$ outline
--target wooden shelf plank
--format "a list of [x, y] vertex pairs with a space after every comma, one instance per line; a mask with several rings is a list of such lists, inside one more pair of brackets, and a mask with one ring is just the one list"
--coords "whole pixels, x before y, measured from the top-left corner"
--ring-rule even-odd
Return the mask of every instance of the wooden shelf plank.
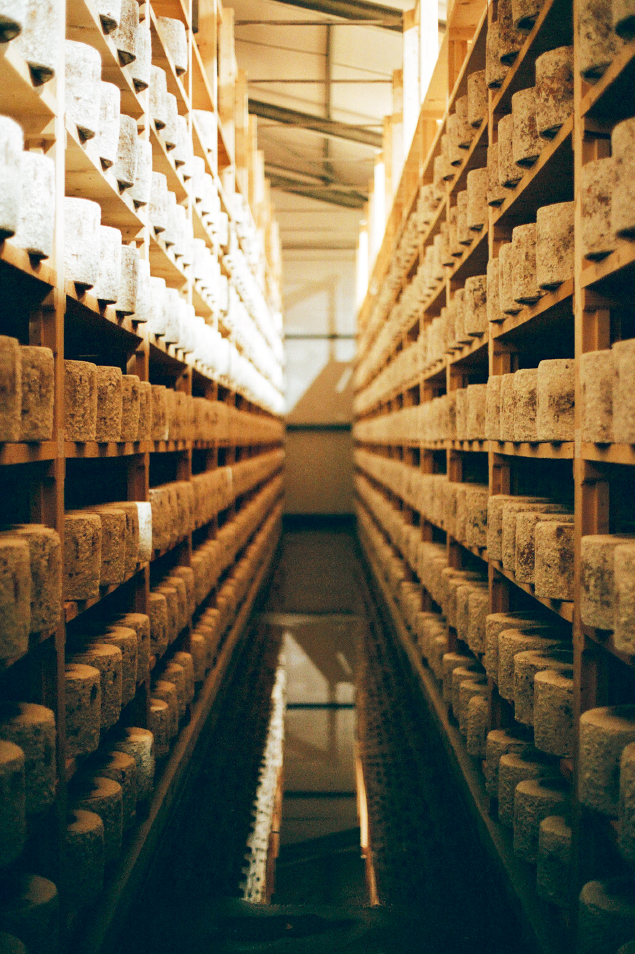
[[581, 115], [616, 122], [632, 115], [632, 92], [635, 85], [635, 40], [631, 40], [623, 46], [610, 64], [602, 77], [596, 84], [583, 87], [583, 97], [581, 103]]
[[425, 369], [421, 375], [421, 383], [431, 382], [438, 378], [441, 380], [445, 380], [445, 375], [447, 364], [447, 358], [444, 356]]
[[65, 441], [64, 445], [65, 457], [69, 459], [85, 459], [108, 458], [131, 456], [144, 453], [150, 442], [106, 442], [102, 443], [92, 442], [77, 442]]
[[472, 245], [467, 247], [461, 258], [457, 262], [453, 269], [448, 271], [449, 279], [453, 287], [460, 287], [468, 277], [486, 274], [488, 258], [488, 226], [480, 232], [475, 234], [475, 239]]
[[165, 16], [180, 20], [190, 29], [191, 24], [189, 10], [189, 5], [181, 0], [153, 0], [152, 6], [157, 16]]
[[117, 313], [115, 305], [108, 305], [98, 300], [88, 291], [83, 291], [76, 286], [74, 282], [68, 281], [65, 284], [65, 291], [67, 299], [67, 305], [71, 311], [93, 321], [98, 327], [101, 322], [108, 323], [103, 325], [104, 329], [113, 326], [130, 337], [129, 345], [132, 353], [141, 343], [142, 339], [137, 332], [139, 325], [132, 321], [131, 316]]
[[163, 371], [176, 378], [181, 376], [187, 370], [188, 365], [184, 358], [183, 352], [176, 349], [174, 345], [168, 345], [159, 337], [146, 330], [145, 335], [146, 339], [149, 343], [149, 349], [150, 367], [159, 367]]
[[463, 541], [451, 535], [448, 535], [453, 542], [480, 559], [487, 563], [488, 561], [488, 553], [486, 548], [477, 548], [469, 545]]
[[635, 446], [633, 445], [615, 443], [606, 445], [602, 444], [582, 443], [580, 453], [581, 459], [606, 463], [613, 463], [633, 466], [635, 463]]
[[449, 359], [449, 366], [454, 367], [462, 364], [469, 365], [480, 363], [487, 363], [488, 357], [488, 336], [485, 335], [479, 338], [473, 338], [471, 342], [463, 346], [452, 354]]
[[147, 564], [139, 564], [134, 572], [128, 576], [119, 584], [100, 588], [99, 596], [87, 600], [79, 601], [68, 601], [64, 602], [64, 617], [66, 624], [75, 619], [87, 610], [98, 604], [98, 603], [134, 578], [139, 573], [144, 569]]
[[474, 817], [480, 839], [496, 869], [500, 871], [509, 890], [509, 899], [515, 910], [520, 910], [525, 923], [525, 928], [536, 948], [547, 954], [560, 954], [567, 949], [566, 930], [563, 921], [556, 910], [538, 898], [535, 886], [535, 867], [522, 862], [514, 855], [512, 833], [493, 818], [490, 809], [490, 800], [485, 789], [484, 778], [477, 761], [467, 755], [464, 741], [456, 725], [451, 723], [433, 677], [423, 662], [418, 649], [411, 638], [404, 620], [378, 565], [369, 551], [362, 547], [374, 582], [388, 611], [395, 635], [426, 700], [437, 726], [439, 736], [449, 756], [457, 781], [464, 792], [466, 804]]
[[2, 113], [18, 121], [27, 135], [45, 134], [45, 138], [54, 138], [53, 123], [57, 110], [57, 80], [53, 79], [45, 84], [39, 85], [34, 84], [28, 65], [19, 54], [14, 43], [0, 43], [0, 89], [2, 89]]
[[490, 441], [490, 447], [493, 453], [505, 456], [511, 456], [544, 459], [573, 459], [575, 447], [574, 442], [550, 443], [546, 442], [535, 443], [521, 442], [516, 443], [510, 442]]
[[59, 454], [56, 440], [33, 443], [0, 443], [0, 465], [12, 465], [55, 460]]
[[[421, 447], [432, 450], [452, 450], [456, 451], [486, 453], [490, 450], [494, 453], [502, 456], [558, 460], [572, 460], [574, 456], [575, 442], [549, 443], [518, 443], [481, 440], [468, 440], [444, 439], [436, 441], [422, 441], [415, 439], [408, 441], [388, 437], [381, 441], [358, 441], [363, 446]], [[635, 463], [635, 453], [628, 452], [630, 460], [626, 459], [627, 452], [618, 452], [612, 457], [603, 457], [599, 447], [596, 456], [589, 456], [587, 459], [621, 463]], [[630, 445], [610, 445], [616, 448], [630, 447]], [[592, 449], [597, 445], [582, 445]]]
[[178, 75], [171, 55], [163, 41], [158, 22], [158, 16], [152, 5], [148, 5], [149, 10], [152, 46], [152, 64], [165, 70], [166, 75], [168, 92], [176, 96], [179, 113], [188, 113], [192, 110], [189, 98], [183, 83], [183, 79]]
[[627, 239], [617, 240], [615, 251], [599, 262], [584, 262], [581, 274], [581, 287], [586, 288], [594, 288], [608, 295], [629, 294], [635, 272], [635, 242]]
[[135, 209], [133, 202], [125, 191], [121, 193], [112, 171], [104, 172], [94, 159], [87, 149], [87, 145], [81, 141], [75, 125], [67, 117], [66, 122], [67, 146], [65, 154], [66, 168], [66, 195], [90, 199], [99, 203], [102, 211], [101, 224], [115, 227], [121, 230], [125, 241], [138, 237], [145, 224], [145, 220], [141, 213]]
[[110, 950], [113, 939], [110, 935], [122, 921], [137, 895], [137, 888], [150, 863], [159, 838], [171, 816], [171, 809], [183, 785], [196, 744], [204, 727], [208, 726], [214, 707], [236, 651], [244, 640], [251, 612], [261, 587], [271, 569], [275, 552], [274, 545], [257, 571], [251, 586], [224, 641], [213, 669], [209, 672], [196, 700], [190, 708], [190, 720], [182, 729], [156, 780], [148, 814], [135, 831], [129, 847], [117, 867], [117, 874], [111, 880], [92, 918], [84, 922], [82, 937], [76, 940], [76, 954], [93, 954], [97, 951]]
[[[200, 52], [197, 43], [192, 44], [192, 60], [191, 64], [192, 78], [192, 105], [193, 109], [200, 109], [215, 112], [214, 96]], [[197, 124], [194, 120], [193, 127]]]
[[474, 137], [468, 150], [465, 150], [465, 155], [460, 166], [456, 167], [456, 178], [451, 182], [449, 191], [453, 193], [467, 189], [467, 178], [468, 172], [474, 169], [482, 168], [487, 165], [488, 127], [487, 116], [479, 128], [475, 130]]
[[111, 37], [104, 35], [98, 13], [91, 0], [66, 0], [66, 17], [67, 23], [66, 38], [90, 45], [100, 53], [102, 64], [102, 80], [113, 84], [119, 88], [121, 93], [121, 112], [138, 120], [144, 113], [143, 104], [138, 95], [128, 68], [120, 64], [115, 44]]
[[573, 117], [569, 117], [554, 139], [546, 143], [537, 161], [525, 174], [494, 216], [494, 224], [498, 226], [505, 225], [510, 227], [534, 220], [538, 208], [545, 205], [573, 200], [573, 162], [572, 141]]
[[569, 623], [573, 623], [574, 603], [569, 601], [555, 600], [537, 596], [532, 585], [519, 582], [511, 572], [503, 568], [502, 563], [493, 560], [489, 562], [497, 572], [506, 578], [519, 588], [532, 597], [544, 606], [563, 618]]
[[163, 173], [166, 177], [168, 190], [174, 193], [179, 204], [185, 203], [188, 198], [188, 191], [179, 168], [175, 166], [173, 158], [173, 150], [168, 150], [163, 139], [155, 126], [154, 122], [149, 121], [149, 135], [152, 148], [152, 159], [153, 171]]
[[0, 267], [9, 267], [18, 271], [24, 275], [51, 288], [57, 285], [57, 275], [55, 270], [49, 263], [48, 258], [40, 261], [30, 257], [27, 251], [18, 247], [10, 239], [0, 243]]
[[0, 659], [0, 674], [6, 671], [30, 654], [38, 647], [56, 635], [57, 627], [49, 631], [38, 633], [31, 633], [29, 636], [29, 645], [27, 650], [12, 657]]
[[492, 338], [501, 338], [521, 328], [528, 333], [535, 332], [539, 324], [539, 319], [543, 319], [545, 325], [552, 320], [554, 310], [566, 307], [571, 314], [571, 318], [573, 322], [573, 302], [574, 282], [572, 278], [561, 284], [558, 289], [548, 292], [532, 306], [524, 306], [517, 314], [508, 316], [501, 322], [491, 325], [490, 332]]
[[582, 627], [585, 638], [595, 645], [599, 647], [630, 667], [635, 666], [635, 655], [622, 652], [615, 647], [613, 640], [613, 633], [609, 631], [598, 630], [587, 626]]
[[194, 235], [195, 238], [201, 238], [205, 241], [209, 248], [213, 250], [215, 246], [214, 236], [208, 228], [202, 217], [198, 203], [192, 202], [192, 220]]
[[149, 257], [152, 276], [165, 278], [167, 286], [180, 289], [187, 283], [189, 269], [180, 264], [181, 260], [176, 258], [173, 251], [173, 246], [166, 246], [162, 237], [164, 233], [156, 233], [153, 228], [149, 228], [150, 240]]
[[211, 317], [214, 313], [205, 293], [200, 287], [198, 283], [192, 283], [192, 303], [195, 309], [196, 314], [205, 318]]
[[472, 452], [487, 453], [489, 448], [489, 442], [485, 440], [450, 440], [446, 442], [448, 449], [464, 452]]
[[508, 73], [499, 91], [495, 92], [492, 106], [494, 114], [511, 112], [511, 99], [514, 93], [522, 89], [533, 86], [535, 82], [535, 60], [544, 52], [562, 46], [572, 45], [573, 39], [572, 6], [567, 0], [549, 0], [541, 5], [540, 12], [532, 29], [527, 36], [513, 66]]

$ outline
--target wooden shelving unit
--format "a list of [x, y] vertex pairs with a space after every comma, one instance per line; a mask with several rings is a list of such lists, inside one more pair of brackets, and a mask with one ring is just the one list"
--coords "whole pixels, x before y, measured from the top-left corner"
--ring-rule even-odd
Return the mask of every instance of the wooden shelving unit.
[[[183, 264], [148, 223], [147, 211], [134, 203], [92, 156], [63, 111], [64, 62], [62, 42], [56, 79], [35, 86], [28, 67], [10, 42], [0, 49], [0, 113], [16, 118], [25, 132], [25, 148], [45, 152], [54, 159], [56, 172], [56, 217], [54, 255], [38, 263], [9, 239], [0, 245], [0, 334], [52, 349], [55, 363], [55, 412], [52, 439], [37, 443], [0, 443], [0, 523], [42, 523], [58, 532], [64, 549], [64, 509], [122, 500], [149, 501], [151, 488], [225, 467], [234, 468], [276, 450], [276, 462], [255, 482], [240, 484], [229, 502], [208, 520], [135, 567], [118, 586], [101, 586], [98, 596], [80, 602], [62, 596], [59, 625], [51, 631], [31, 634], [28, 652], [0, 661], [0, 698], [41, 704], [55, 711], [57, 734], [56, 801], [45, 813], [30, 817], [24, 854], [0, 873], [4, 892], [23, 872], [41, 874], [57, 884], [60, 902], [60, 951], [108, 951], [124, 913], [134, 905], [173, 804], [187, 775], [189, 759], [222, 690], [238, 646], [243, 642], [251, 611], [271, 567], [281, 529], [284, 422], [233, 378], [217, 376], [184, 351], [64, 279], [64, 196], [86, 197], [100, 204], [102, 225], [115, 226], [149, 264], [152, 276], [163, 277], [202, 318], [245, 355], [220, 306], [208, 298], [194, 278], [194, 268]], [[197, 605], [164, 657], [151, 656], [149, 673], [140, 679], [134, 699], [123, 708], [117, 727], [148, 726], [153, 677], [176, 650], [189, 651], [193, 633], [206, 609], [221, 609], [218, 646], [168, 753], [157, 761], [154, 790], [148, 802], [139, 808], [136, 826], [125, 836], [122, 855], [107, 871], [102, 896], [89, 910], [70, 910], [66, 894], [65, 833], [76, 781], [112, 743], [112, 731], [103, 735], [97, 755], [70, 758], [66, 743], [65, 662], [69, 653], [127, 612], [148, 613], [150, 592], [176, 567], [192, 567], [199, 547], [230, 534], [234, 542], [220, 561], [217, 582], [195, 601]], [[141, 18], [150, 17], [153, 63], [166, 69], [168, 89], [176, 95], [179, 113], [187, 119], [195, 155], [203, 158], [215, 185], [230, 239], [245, 251], [256, 249], [251, 275], [274, 338], [281, 334], [280, 251], [272, 205], [264, 181], [264, 165], [252, 128], [248, 147], [235, 157], [229, 132], [249, 125], [246, 98], [237, 96], [232, 12], [213, 0], [198, 5], [200, 34], [193, 33], [191, 0], [159, 0], [141, 6]], [[221, 411], [217, 432], [193, 433], [186, 439], [78, 443], [64, 439], [64, 360], [87, 360], [209, 402]], [[149, 93], [136, 91], [128, 66], [121, 66], [112, 37], [104, 34], [93, 0], [70, 0], [66, 7], [65, 36], [93, 46], [102, 58], [102, 79], [119, 87], [122, 113], [135, 118], [139, 135], [151, 142], [154, 171], [162, 172], [193, 227], [194, 237], [204, 240], [224, 279], [233, 281], [223, 259], [227, 248], [205, 223], [188, 185], [149, 115]], [[178, 18], [186, 28], [189, 68], [179, 77], [161, 37], [158, 16]], [[208, 110], [217, 125], [217, 141], [209, 152], [204, 146], [194, 109]], [[251, 218], [249, 235], [237, 236], [238, 203]]]
[[[624, 45], [597, 84], [590, 86], [579, 79], [575, 0], [547, 0], [500, 88], [488, 93], [488, 114], [452, 180], [445, 182], [441, 201], [407, 266], [401, 243], [416, 211], [418, 190], [433, 181], [433, 168], [458, 97], [466, 93], [466, 76], [484, 68], [487, 29], [497, 16], [497, 2], [461, 4], [461, 16], [468, 16], [469, 30], [457, 27], [458, 4], [449, 6], [446, 35], [428, 97], [422, 104], [420, 118], [358, 316], [359, 363], [354, 431], [358, 487], [357, 504], [362, 544], [376, 596], [435, 719], [487, 850], [500, 868], [537, 951], [575, 951], [578, 895], [585, 882], [630, 870], [618, 850], [617, 823], [582, 807], [577, 799], [579, 717], [587, 709], [635, 700], [634, 659], [614, 647], [612, 633], [583, 626], [580, 618], [581, 542], [584, 535], [620, 532], [624, 527], [624, 496], [632, 486], [635, 455], [633, 445], [584, 443], [580, 438], [580, 380], [576, 377], [576, 439], [557, 443], [451, 439], [425, 429], [437, 427], [424, 405], [470, 384], [484, 384], [490, 376], [536, 366], [543, 358], [578, 358], [585, 352], [609, 348], [616, 339], [633, 335], [617, 318], [631, 305], [635, 257], [635, 242], [619, 240], [614, 252], [599, 262], [584, 261], [580, 244], [579, 175], [584, 163], [610, 154], [610, 132], [618, 121], [634, 115], [635, 40]], [[488, 580], [489, 613], [517, 610], [545, 613], [570, 634], [574, 657], [576, 745], [574, 755], [553, 765], [570, 783], [573, 847], [570, 877], [570, 906], [560, 909], [544, 903], [536, 894], [534, 870], [514, 857], [507, 830], [500, 826], [485, 790], [480, 762], [467, 754], [465, 742], [448, 712], [431, 669], [422, 658], [399, 581], [421, 587], [423, 609], [440, 613], [440, 607], [419, 577], [415, 551], [420, 542], [436, 544], [448, 567], [477, 571]], [[510, 112], [512, 94], [535, 84], [535, 61], [543, 52], [565, 45], [574, 46], [575, 95], [573, 113], [498, 208], [490, 208], [488, 224], [451, 267], [445, 267], [443, 281], [421, 305], [417, 316], [398, 327], [398, 309], [432, 240], [448, 220], [457, 192], [466, 188], [466, 170], [486, 166], [484, 145], [496, 143], [498, 119]], [[490, 327], [484, 336], [452, 348], [430, 363], [420, 348], [423, 336], [470, 275], [482, 275], [515, 226], [535, 221], [538, 207], [576, 199], [576, 258], [573, 278]], [[541, 597], [483, 549], [456, 538], [434, 503], [434, 479], [487, 486], [489, 495], [545, 493], [575, 513], [575, 563], [573, 599], [554, 600]], [[490, 728], [514, 727], [514, 711], [488, 678]], [[411, 346], [423, 353], [417, 372], [399, 379], [394, 362]], [[473, 655], [452, 626], [447, 627], [449, 650]], [[439, 108], [439, 77], [445, 80], [445, 112]], [[430, 499], [416, 493], [418, 485], [430, 488]]]

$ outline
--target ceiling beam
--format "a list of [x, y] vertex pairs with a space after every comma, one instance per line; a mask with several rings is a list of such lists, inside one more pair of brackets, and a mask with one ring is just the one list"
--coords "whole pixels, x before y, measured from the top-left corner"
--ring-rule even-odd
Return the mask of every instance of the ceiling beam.
[[364, 195], [353, 190], [347, 190], [311, 184], [288, 176], [268, 172], [267, 177], [271, 187], [282, 191], [344, 207], [356, 209], [362, 209], [367, 201]]
[[249, 113], [273, 121], [300, 127], [325, 135], [356, 142], [378, 149], [382, 147], [382, 136], [378, 133], [345, 123], [321, 118], [311, 114], [279, 106], [249, 98]]
[[334, 173], [327, 175], [321, 174], [301, 168], [290, 168], [282, 165], [276, 162], [266, 162], [266, 171], [268, 175], [280, 175], [283, 177], [287, 176], [309, 186], [332, 186], [339, 187], [345, 191], [359, 191], [363, 194], [365, 190], [359, 190], [354, 186], [349, 183], [337, 178]]
[[279, 0], [279, 2], [313, 11], [357, 21], [362, 25], [364, 20], [382, 21], [380, 27], [398, 32], [403, 32], [403, 15], [400, 10], [363, 0]]

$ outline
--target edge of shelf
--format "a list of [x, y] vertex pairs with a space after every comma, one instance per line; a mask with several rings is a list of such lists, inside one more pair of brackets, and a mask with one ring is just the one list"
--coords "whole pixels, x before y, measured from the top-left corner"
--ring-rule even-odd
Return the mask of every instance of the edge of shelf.
[[589, 84], [589, 89], [582, 98], [581, 105], [581, 115], [584, 116], [589, 114], [598, 106], [599, 102], [620, 77], [624, 70], [630, 66], [635, 58], [635, 41], [627, 42], [608, 67], [603, 75], [596, 84]]
[[23, 442], [9, 443], [0, 443], [0, 466], [7, 465], [12, 465], [55, 460], [58, 456], [58, 443], [54, 440], [28, 443]]
[[118, 875], [107, 890], [99, 906], [99, 913], [91, 919], [90, 928], [76, 948], [81, 952], [102, 951], [111, 926], [131, 904], [129, 884], [141, 876], [140, 869], [149, 863], [149, 857], [183, 781], [184, 769], [209, 718], [235, 651], [246, 633], [246, 626], [263, 581], [271, 568], [276, 549], [274, 544], [261, 565], [228, 633], [214, 667], [208, 674], [197, 699], [191, 708], [190, 722], [183, 727], [169, 756], [154, 790], [148, 814], [136, 831], [127, 852], [119, 866]]
[[581, 458], [585, 460], [606, 463], [612, 463], [630, 465], [635, 465], [635, 445], [615, 443], [613, 444], [596, 444], [583, 442], [581, 445], [580, 454]]
[[139, 563], [134, 571], [126, 577], [121, 583], [108, 586], [100, 587], [100, 591], [98, 596], [85, 600], [64, 600], [63, 607], [63, 614], [66, 624], [77, 618], [87, 610], [98, 604], [105, 598], [123, 586], [131, 580], [149, 564], [145, 563]]
[[532, 306], [523, 306], [517, 314], [507, 316], [502, 321], [491, 325], [490, 336], [495, 339], [500, 338], [520, 328], [525, 328], [539, 317], [547, 314], [552, 309], [572, 298], [572, 318], [573, 312], [574, 279], [572, 278], [564, 282], [555, 291], [548, 291]]
[[31, 278], [53, 288], [57, 283], [57, 275], [56, 271], [46, 258], [38, 262], [31, 257], [26, 250], [19, 247], [8, 239], [0, 242], [0, 262], [5, 264]]
[[566, 145], [573, 138], [573, 115], [571, 115], [563, 125], [555, 137], [551, 140], [546, 140], [545, 145], [534, 165], [528, 169], [514, 189], [510, 190], [510, 194], [494, 214], [493, 225], [501, 225], [509, 214], [514, 212], [514, 207], [521, 199], [528, 189], [543, 170]]
[[490, 564], [496, 572], [502, 575], [516, 586], [569, 623], [573, 623], [574, 607], [574, 603], [569, 601], [552, 599], [538, 596], [535, 592], [533, 586], [518, 581], [513, 573], [503, 568], [503, 564], [498, 561], [490, 560]]
[[394, 629], [439, 729], [439, 735], [453, 765], [457, 779], [468, 797], [467, 804], [475, 818], [482, 842], [490, 847], [489, 855], [505, 879], [510, 890], [510, 903], [518, 905], [538, 947], [547, 954], [560, 954], [566, 947], [558, 917], [549, 906], [538, 898], [535, 891], [535, 877], [532, 867], [521, 862], [514, 855], [510, 835], [490, 814], [490, 804], [476, 760], [467, 755], [463, 741], [457, 728], [451, 724], [432, 677], [423, 663], [377, 566], [366, 549], [361, 546], [364, 557], [389, 612]]

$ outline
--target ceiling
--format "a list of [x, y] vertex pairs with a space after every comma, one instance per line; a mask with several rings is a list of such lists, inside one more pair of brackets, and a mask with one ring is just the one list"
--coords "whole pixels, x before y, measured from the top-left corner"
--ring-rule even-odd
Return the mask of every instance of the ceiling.
[[[381, 145], [383, 117], [392, 112], [392, 72], [402, 66], [401, 11], [412, 5], [412, 0], [390, 0], [382, 5], [350, 0], [229, 0], [235, 11], [235, 37], [238, 66], [248, 73], [250, 111], [258, 116], [258, 144], [264, 152], [284, 250], [354, 250], [376, 154]], [[369, 18], [384, 25], [362, 25]]]

